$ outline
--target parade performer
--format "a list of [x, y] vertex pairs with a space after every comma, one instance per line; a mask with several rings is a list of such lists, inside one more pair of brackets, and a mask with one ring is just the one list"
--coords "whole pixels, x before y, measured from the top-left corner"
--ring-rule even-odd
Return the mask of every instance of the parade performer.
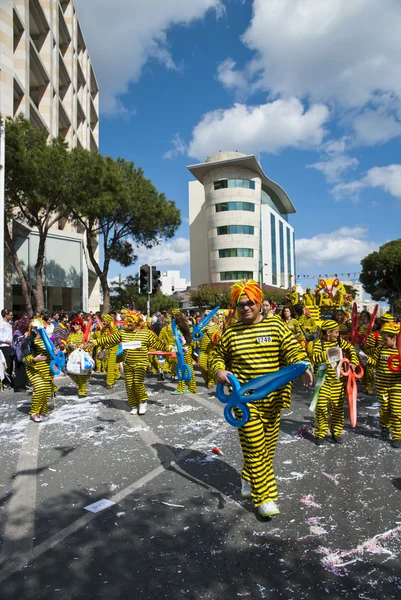
[[141, 327], [141, 320], [139, 314], [132, 314], [125, 317], [125, 326], [120, 330], [116, 327], [111, 335], [104, 335], [100, 338], [96, 340], [91, 340], [90, 344], [96, 347], [100, 345], [105, 348], [112, 348], [122, 342], [123, 352], [123, 361], [125, 377], [125, 386], [128, 402], [131, 409], [130, 414], [137, 414], [142, 415], [146, 413], [148, 396], [144, 384], [145, 373], [149, 365], [149, 361], [148, 352], [152, 349], [163, 351], [168, 351], [169, 349], [163, 341], [159, 340], [155, 334], [150, 330]]
[[[277, 318], [264, 319], [260, 313], [263, 297], [263, 292], [254, 280], [235, 283], [231, 289], [231, 304], [237, 309], [238, 321], [232, 324], [223, 332], [212, 358], [212, 366], [217, 383], [228, 384], [227, 374], [233, 373], [241, 384], [261, 375], [276, 372], [283, 366], [306, 360], [306, 354], [282, 321]], [[264, 399], [247, 404], [251, 417], [247, 423], [238, 429], [244, 460], [241, 478], [243, 497], [251, 497], [261, 516], [268, 517], [280, 513], [277, 505], [278, 493], [272, 463], [279, 434], [281, 409], [288, 408], [290, 404], [291, 384], [287, 384], [270, 394]], [[312, 381], [311, 371], [307, 371], [302, 377], [306, 385], [311, 385]]]
[[303, 304], [306, 306], [315, 306], [316, 304], [316, 298], [314, 294], [312, 294], [311, 289], [312, 288], [308, 287], [307, 286], [305, 294], [303, 296]]
[[317, 332], [318, 328], [316, 323], [312, 317], [311, 317], [309, 308], [305, 307], [304, 309], [304, 313], [298, 320], [299, 327], [300, 331], [300, 335], [298, 338], [298, 342], [303, 342], [309, 356], [311, 356], [313, 351], [313, 345], [318, 335]]
[[296, 315], [293, 307], [284, 307], [282, 310], [280, 315], [282, 320], [290, 330], [297, 339], [300, 335], [300, 331], [298, 319], [296, 319]]
[[[159, 339], [164, 342], [167, 347], [171, 347], [175, 345], [174, 337], [171, 326], [171, 318], [167, 318], [165, 326], [161, 330], [159, 335]], [[161, 378], [161, 380], [165, 380], [165, 374], [169, 373], [172, 381], [176, 379], [176, 373], [177, 359], [172, 357], [166, 357], [163, 367]], [[179, 314], [180, 310], [175, 307], [172, 311], [172, 316]]]
[[[385, 313], [380, 317], [377, 330], [371, 332], [367, 339], [363, 350], [368, 357], [373, 357], [375, 350], [381, 347], [383, 342], [380, 333], [381, 329], [386, 325], [394, 321], [394, 316], [389, 313]], [[367, 394], [373, 394], [374, 376], [374, 366], [369, 361], [366, 367], [365, 384], [365, 389]]]
[[[71, 353], [82, 345], [84, 341], [84, 322], [82, 318], [77, 317], [71, 321], [71, 332], [68, 336], [66, 341], [68, 352]], [[85, 398], [87, 395], [87, 382], [92, 372], [90, 372], [85, 374], [76, 375], [69, 373], [69, 377], [78, 385], [78, 398]]]
[[335, 348], [341, 349], [342, 352], [347, 352], [350, 362], [350, 367], [353, 371], [359, 364], [358, 358], [354, 348], [350, 343], [339, 337], [340, 331], [338, 321], [330, 320], [323, 321], [321, 328], [321, 338], [314, 343], [312, 358], [312, 362], [316, 365], [326, 363], [328, 367], [324, 382], [320, 389], [315, 412], [316, 424], [316, 435], [315, 442], [318, 446], [323, 445], [329, 429], [329, 411], [330, 413], [330, 430], [333, 442], [342, 444], [341, 434], [344, 426], [344, 402], [346, 389], [344, 379], [338, 379], [336, 369], [337, 365], [330, 361], [326, 351]]
[[[366, 339], [364, 343], [362, 341], [364, 337], [368, 330], [369, 325], [371, 318], [370, 312], [364, 310], [359, 314], [358, 327], [358, 341], [360, 349], [366, 354]], [[364, 368], [364, 375], [362, 381], [364, 385], [363, 393], [365, 393], [369, 395], [373, 393], [374, 373], [374, 368], [372, 365], [366, 364]], [[377, 337], [379, 335], [377, 332]]]
[[47, 351], [44, 343], [36, 327], [32, 324], [30, 334], [32, 342], [32, 352], [26, 356], [23, 360], [26, 366], [26, 372], [29, 380], [33, 387], [32, 402], [30, 412], [31, 419], [35, 422], [41, 422], [48, 411], [48, 403], [52, 395], [53, 383], [53, 372], [50, 367], [52, 358]]
[[216, 314], [204, 329], [203, 334], [204, 334], [199, 343], [200, 354], [199, 361], [199, 365], [202, 377], [204, 380], [208, 388], [214, 386], [214, 375], [211, 369], [211, 355], [215, 348], [215, 342], [214, 342], [220, 331], [219, 318]]
[[[106, 366], [106, 388], [111, 389], [115, 384], [118, 379], [120, 379], [120, 371], [117, 362], [118, 343], [117, 345], [110, 347], [108, 344], [107, 348], [108, 350]], [[101, 338], [102, 340], [106, 335], [111, 337], [118, 329], [114, 322], [113, 316], [109, 314], [102, 314], [101, 318], [104, 324], [102, 331]]]
[[392, 371], [389, 365], [389, 358], [397, 354], [397, 343], [400, 332], [400, 325], [396, 323], [392, 322], [382, 326], [381, 331], [380, 330], [382, 345], [376, 348], [372, 356], [368, 358], [368, 363], [376, 368], [376, 378], [375, 385], [380, 405], [380, 415], [381, 435], [383, 440], [389, 440], [391, 430], [391, 445], [395, 448], [401, 448], [401, 371], [397, 372]]
[[290, 299], [291, 305], [294, 306], [298, 304], [299, 302], [299, 294], [295, 285], [291, 287]]
[[275, 316], [275, 311], [277, 307], [273, 300], [270, 298], [264, 298], [262, 304], [262, 312], [264, 316], [264, 318]]
[[176, 390], [172, 392], [173, 394], [196, 393], [197, 389], [195, 375], [193, 365], [193, 350], [194, 344], [189, 326], [183, 313], [181, 312], [173, 316], [182, 338], [182, 346], [184, 354], [184, 361], [188, 366], [191, 373], [191, 378], [187, 384], [188, 386], [188, 390], [186, 390], [186, 382], [183, 380], [179, 381]]
[[352, 325], [346, 313], [342, 310], [337, 310], [334, 316], [334, 318], [337, 322], [339, 326], [340, 336], [348, 340], [352, 332]]

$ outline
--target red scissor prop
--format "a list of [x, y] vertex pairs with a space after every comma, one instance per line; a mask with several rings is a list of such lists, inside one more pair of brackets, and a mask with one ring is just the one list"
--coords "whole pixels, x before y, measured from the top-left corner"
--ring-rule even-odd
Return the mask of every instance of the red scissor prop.
[[84, 333], [83, 342], [87, 342], [89, 338], [91, 332], [92, 326], [92, 317], [89, 317], [87, 324], [87, 326]]
[[391, 372], [396, 373], [397, 373], [401, 372], [401, 332], [398, 336], [397, 344], [398, 354], [391, 355], [389, 358], [388, 363], [389, 368]]
[[360, 343], [363, 347], [365, 345], [368, 338], [374, 326], [378, 310], [378, 304], [376, 304], [372, 314], [371, 317], [366, 333], [364, 334], [362, 339]]
[[[347, 387], [346, 385], [349, 407], [350, 420], [352, 427], [355, 427], [357, 422], [357, 385], [356, 380], [362, 378], [364, 374], [363, 366], [359, 365], [356, 367], [355, 371], [351, 369], [350, 364], [350, 360], [346, 358], [343, 358], [340, 363], [340, 374], [347, 378]], [[359, 370], [357, 373], [357, 368]]]
[[173, 358], [176, 358], [176, 353], [172, 351], [149, 351], [148, 354], [149, 355], [165, 356], [169, 356]]

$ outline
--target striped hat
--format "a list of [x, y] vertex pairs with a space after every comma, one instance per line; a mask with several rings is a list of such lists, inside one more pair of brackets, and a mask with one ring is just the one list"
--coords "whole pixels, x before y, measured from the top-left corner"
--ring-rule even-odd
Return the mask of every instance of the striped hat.
[[125, 317], [125, 320], [126, 324], [136, 324], [140, 322], [140, 316], [137, 314], [130, 314]]
[[101, 318], [102, 318], [103, 321], [109, 323], [113, 323], [114, 321], [113, 317], [109, 314], [102, 314]]
[[339, 328], [339, 323], [336, 321], [330, 319], [322, 322], [321, 329], [324, 332], [330, 331]]
[[385, 314], [381, 315], [380, 319], [382, 323], [390, 323], [394, 322], [394, 316], [389, 313], [383, 313]]
[[180, 313], [182, 311], [178, 308], [174, 308], [171, 310], [171, 314], [174, 315], [176, 315]]
[[387, 323], [381, 328], [380, 333], [385, 333], [393, 335], [399, 335], [400, 333], [400, 326], [399, 324], [394, 322], [389, 322], [391, 323]]

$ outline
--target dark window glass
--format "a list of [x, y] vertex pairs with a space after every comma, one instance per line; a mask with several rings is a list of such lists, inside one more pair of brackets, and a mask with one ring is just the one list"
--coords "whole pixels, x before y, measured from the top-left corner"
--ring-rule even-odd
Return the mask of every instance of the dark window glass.
[[225, 249], [219, 250], [219, 258], [234, 257], [244, 257], [253, 258], [254, 256], [254, 251], [253, 249], [245, 248], [231, 248], [229, 249]]
[[233, 271], [231, 272], [220, 272], [220, 280], [223, 281], [233, 280], [248, 279], [252, 279], [253, 277], [253, 272], [251, 271], [245, 271], [241, 272], [239, 271]]
[[243, 234], [254, 235], [254, 226], [244, 225], [231, 225], [229, 226], [223, 226], [217, 227], [217, 235], [234, 234]]
[[255, 190], [255, 182], [251, 180], [235, 179], [225, 179], [219, 180], [214, 182], [214, 190], [229, 188], [239, 187], [251, 189]]
[[253, 203], [245, 202], [224, 202], [215, 205], [216, 209], [216, 212], [221, 212], [239, 210], [247, 211], [251, 212], [255, 212], [255, 206]]

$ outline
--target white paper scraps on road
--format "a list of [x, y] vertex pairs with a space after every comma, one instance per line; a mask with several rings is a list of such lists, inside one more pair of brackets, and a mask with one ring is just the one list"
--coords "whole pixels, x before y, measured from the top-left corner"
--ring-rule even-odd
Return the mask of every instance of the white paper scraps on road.
[[84, 508], [84, 509], [94, 513], [100, 512], [100, 511], [110, 507], [111, 506], [115, 504], [116, 503], [112, 501], [107, 499], [102, 499], [85, 507]]
[[174, 507], [186, 508], [184, 507], [186, 506], [182, 505], [176, 504], [165, 502], [162, 501], [161, 504], [163, 504], [167, 506]]
[[53, 472], [57, 472], [57, 470], [49, 467], [49, 470]]

